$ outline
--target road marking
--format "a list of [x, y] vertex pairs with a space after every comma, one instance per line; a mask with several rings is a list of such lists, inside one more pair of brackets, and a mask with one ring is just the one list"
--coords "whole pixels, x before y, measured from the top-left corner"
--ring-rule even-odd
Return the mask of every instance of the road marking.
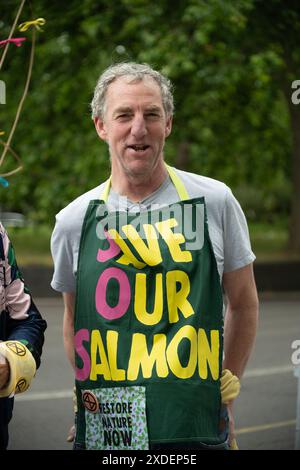
[[244, 375], [243, 374], [243, 378], [248, 378], [265, 376], [272, 375], [276, 375], [278, 374], [292, 372], [295, 366], [291, 365], [284, 365], [286, 366], [281, 366], [265, 368], [259, 368], [246, 371]]
[[279, 428], [282, 427], [294, 426], [296, 424], [296, 420], [295, 419], [293, 420], [283, 421], [281, 422], [271, 423], [263, 425], [253, 426], [251, 427], [238, 429], [235, 431], [237, 435], [262, 431], [266, 430]]
[[[55, 391], [43, 392], [28, 392], [23, 395], [16, 395], [16, 401], [27, 401], [59, 399], [64, 398], [69, 398], [73, 396], [73, 392], [71, 388], [68, 390]], [[243, 378], [252, 378], [264, 376], [275, 375], [292, 372], [295, 367], [291, 365], [284, 365], [286, 366], [281, 366], [266, 368], [259, 368], [250, 370], [245, 372]]]
[[71, 389], [67, 390], [56, 391], [44, 392], [33, 392], [22, 395], [16, 395], [15, 397], [16, 401], [37, 401], [41, 400], [69, 398], [73, 397], [73, 391], [74, 390]]

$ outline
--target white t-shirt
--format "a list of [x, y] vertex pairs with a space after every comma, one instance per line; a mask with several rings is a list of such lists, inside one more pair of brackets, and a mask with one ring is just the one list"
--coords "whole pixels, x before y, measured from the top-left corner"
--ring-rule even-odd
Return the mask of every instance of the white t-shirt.
[[[229, 272], [243, 267], [253, 262], [256, 258], [251, 249], [247, 224], [244, 214], [238, 202], [234, 197], [230, 189], [223, 183], [210, 178], [175, 169], [177, 174], [183, 183], [191, 199], [205, 197], [209, 233], [217, 263], [219, 275], [221, 280], [224, 272]], [[79, 247], [82, 225], [87, 208], [91, 200], [99, 199], [106, 183], [102, 184], [82, 195], [73, 201], [56, 215], [56, 223], [51, 240], [51, 250], [54, 263], [54, 273], [51, 285], [53, 289], [62, 292], [76, 292], [76, 277]], [[138, 203], [131, 202], [128, 198], [121, 196], [111, 189], [109, 195], [107, 203], [109, 210], [128, 210], [132, 212], [138, 212], [150, 209], [153, 204], [155, 208], [171, 204], [179, 201], [178, 192], [168, 176], [160, 187], [153, 193]]]

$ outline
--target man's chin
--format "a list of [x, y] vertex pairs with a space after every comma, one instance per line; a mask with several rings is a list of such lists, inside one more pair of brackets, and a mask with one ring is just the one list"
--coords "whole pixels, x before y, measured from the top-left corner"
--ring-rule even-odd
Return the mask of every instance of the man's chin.
[[150, 175], [153, 173], [154, 167], [153, 162], [137, 161], [125, 166], [125, 171], [128, 176], [137, 177], [141, 177]]

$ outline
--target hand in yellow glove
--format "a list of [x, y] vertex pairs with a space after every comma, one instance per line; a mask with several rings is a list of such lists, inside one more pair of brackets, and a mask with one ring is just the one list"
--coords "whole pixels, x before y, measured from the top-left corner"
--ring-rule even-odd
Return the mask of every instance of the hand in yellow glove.
[[240, 391], [240, 382], [237, 376], [233, 375], [229, 369], [223, 369], [220, 381], [221, 383], [221, 393], [222, 403], [227, 405], [228, 414], [229, 418], [229, 444], [230, 450], [238, 450], [237, 442], [236, 441], [234, 431], [234, 422], [232, 408], [232, 402], [238, 395]]
[[230, 450], [239, 450], [236, 439], [234, 438], [233, 438], [230, 443]]
[[[36, 363], [30, 351], [24, 344], [19, 341], [11, 340], [12, 341], [0, 342], [0, 356], [5, 359], [5, 364], [3, 364], [0, 383], [0, 397], [8, 397], [8, 396], [26, 391], [30, 385], [31, 381], [35, 374], [36, 370]], [[8, 370], [8, 376], [7, 373], [7, 368]]]
[[240, 382], [237, 376], [233, 375], [230, 370], [226, 369], [225, 368], [222, 372], [221, 379], [220, 378], [221, 386], [221, 391], [222, 403], [227, 404], [231, 401], [237, 397], [240, 391]]

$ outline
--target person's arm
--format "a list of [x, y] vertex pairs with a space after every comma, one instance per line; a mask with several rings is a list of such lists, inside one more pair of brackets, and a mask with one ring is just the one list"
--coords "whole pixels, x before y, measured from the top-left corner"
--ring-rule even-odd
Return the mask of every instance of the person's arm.
[[63, 329], [63, 335], [65, 351], [68, 359], [72, 366], [75, 370], [75, 364], [74, 341], [74, 319], [75, 297], [75, 293], [63, 293], [64, 306]]
[[223, 285], [227, 302], [227, 307], [225, 316], [224, 337], [224, 354], [223, 369], [227, 368], [234, 374], [240, 378], [242, 376], [254, 344], [258, 320], [258, 297], [253, 272], [253, 265], [250, 264], [242, 268], [231, 272], [224, 273], [223, 278]]
[[[231, 272], [224, 273], [223, 278], [223, 285], [227, 301], [227, 307], [225, 316], [224, 337], [224, 352], [223, 369], [228, 369], [237, 377], [241, 378], [244, 371], [254, 344], [257, 329], [259, 305], [256, 287], [253, 272], [253, 263], [242, 268]], [[229, 423], [229, 443], [233, 448], [237, 448], [235, 438], [233, 411], [233, 402], [228, 403]]]
[[1, 284], [0, 289], [1, 293], [0, 338], [2, 342], [0, 344], [0, 393], [1, 397], [10, 395], [12, 393], [19, 393], [27, 390], [36, 371], [40, 364], [40, 359], [42, 352], [42, 348], [44, 341], [44, 332], [47, 326], [46, 322], [41, 316], [32, 299], [31, 295], [24, 282], [21, 274], [18, 268], [13, 248], [6, 232], [0, 223], [0, 236]]
[[[64, 346], [67, 357], [73, 368], [75, 371], [75, 363], [74, 340], [74, 320], [75, 298], [75, 293], [63, 293], [64, 306], [63, 329], [63, 334]], [[75, 438], [76, 429], [74, 423], [68, 431], [67, 442], [73, 442]], [[76, 414], [77, 406], [75, 388], [73, 391], [73, 397], [74, 411]]]
[[3, 279], [1, 280], [3, 292], [3, 301], [0, 325], [2, 340], [17, 340], [23, 342], [32, 354], [35, 360], [37, 368], [39, 367], [41, 354], [44, 341], [44, 332], [47, 326], [46, 322], [42, 317], [38, 309], [34, 303], [31, 295], [27, 287], [24, 282], [22, 275], [18, 267], [14, 250], [6, 232], [1, 225], [0, 230], [1, 234], [0, 239], [0, 255], [3, 265]]

